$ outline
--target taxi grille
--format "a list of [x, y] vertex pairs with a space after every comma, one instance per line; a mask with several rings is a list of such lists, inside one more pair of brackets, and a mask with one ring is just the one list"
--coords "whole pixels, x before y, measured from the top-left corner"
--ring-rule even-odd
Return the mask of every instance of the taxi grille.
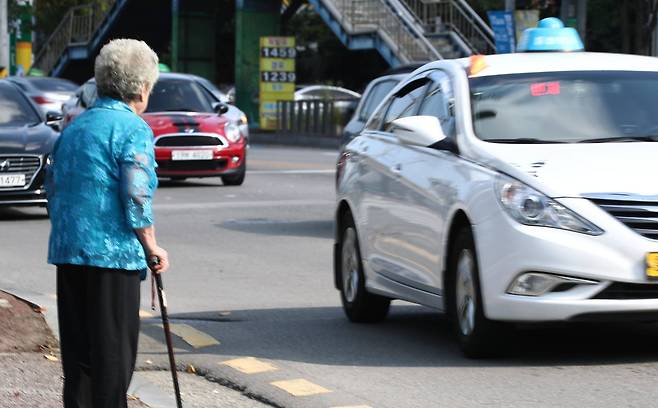
[[25, 174], [26, 183], [25, 187], [6, 187], [4, 188], [0, 187], [0, 190], [14, 190], [23, 189], [29, 186], [37, 172], [40, 170], [41, 164], [41, 159], [36, 156], [4, 156], [0, 155], [0, 174]]
[[155, 143], [156, 146], [161, 147], [179, 147], [202, 146], [222, 146], [224, 145], [223, 141], [219, 137], [210, 135], [167, 135], [158, 137]]
[[658, 240], [658, 201], [632, 201], [620, 200], [592, 199], [593, 202], [613, 216], [621, 222], [639, 234], [649, 239]]
[[619, 300], [626, 299], [658, 299], [658, 284], [639, 284], [615, 282], [592, 298], [595, 299], [615, 299]]

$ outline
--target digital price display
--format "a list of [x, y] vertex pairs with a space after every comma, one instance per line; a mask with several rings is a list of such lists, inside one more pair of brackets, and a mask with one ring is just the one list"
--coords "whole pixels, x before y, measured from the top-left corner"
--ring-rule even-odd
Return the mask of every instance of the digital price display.
[[294, 37], [260, 37], [260, 71], [259, 84], [260, 106], [260, 129], [276, 130], [277, 125], [277, 102], [294, 100], [296, 76], [296, 68], [295, 61], [297, 54]]

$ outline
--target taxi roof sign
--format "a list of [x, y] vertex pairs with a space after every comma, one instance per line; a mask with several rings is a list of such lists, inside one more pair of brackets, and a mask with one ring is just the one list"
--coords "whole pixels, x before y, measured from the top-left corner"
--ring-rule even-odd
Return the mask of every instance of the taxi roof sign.
[[573, 28], [564, 26], [563, 22], [559, 19], [554, 17], [550, 17], [541, 20], [536, 28], [530, 28], [525, 30], [519, 43], [518, 48], [518, 52], [549, 52], [553, 51], [564, 52], [584, 51], [584, 46], [577, 31]]

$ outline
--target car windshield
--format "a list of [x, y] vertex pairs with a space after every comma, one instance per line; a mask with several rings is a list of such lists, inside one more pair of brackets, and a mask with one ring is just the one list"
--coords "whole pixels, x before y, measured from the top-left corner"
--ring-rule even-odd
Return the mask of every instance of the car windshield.
[[162, 112], [179, 111], [202, 112], [213, 112], [213, 108], [209, 98], [201, 87], [192, 81], [183, 79], [166, 79], [157, 82], [150, 97], [148, 106], [146, 112]]
[[587, 143], [621, 141], [658, 141], [658, 105], [655, 101], [658, 94], [658, 73], [649, 72], [587, 71], [583, 72], [558, 72], [508, 75], [474, 78], [470, 80], [473, 121], [475, 133], [481, 140], [503, 143]]
[[67, 80], [56, 78], [30, 78], [29, 80], [32, 85], [38, 89], [43, 92], [57, 92], [72, 93], [76, 91], [79, 86], [74, 83]]
[[42, 121], [39, 116], [25, 98], [15, 88], [8, 86], [0, 86], [0, 127], [14, 127], [28, 125], [33, 125]]

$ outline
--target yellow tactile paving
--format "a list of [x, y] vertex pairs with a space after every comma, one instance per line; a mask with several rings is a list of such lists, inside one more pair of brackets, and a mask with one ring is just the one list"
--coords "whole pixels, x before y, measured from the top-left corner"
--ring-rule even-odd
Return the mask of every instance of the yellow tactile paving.
[[219, 363], [221, 364], [229, 366], [243, 373], [248, 374], [253, 374], [272, 371], [278, 370], [278, 368], [271, 364], [266, 362], [261, 361], [253, 357], [248, 357], [244, 358], [240, 358], [226, 361]]
[[154, 314], [150, 312], [140, 309], [139, 312], [139, 317], [142, 318], [150, 318], [154, 317]]
[[353, 406], [340, 406], [330, 407], [333, 408], [372, 408], [371, 406], [365, 405], [355, 405]]
[[304, 379], [293, 379], [295, 380], [277, 381], [270, 384], [275, 386], [285, 391], [294, 396], [307, 396], [319, 394], [330, 393], [331, 391], [323, 387], [316, 384], [310, 382]]
[[[170, 329], [172, 333], [178, 336], [191, 346], [195, 348], [201, 348], [220, 344], [221, 343], [209, 335], [194, 328], [186, 324], [170, 324]], [[157, 326], [162, 327], [159, 323]]]

